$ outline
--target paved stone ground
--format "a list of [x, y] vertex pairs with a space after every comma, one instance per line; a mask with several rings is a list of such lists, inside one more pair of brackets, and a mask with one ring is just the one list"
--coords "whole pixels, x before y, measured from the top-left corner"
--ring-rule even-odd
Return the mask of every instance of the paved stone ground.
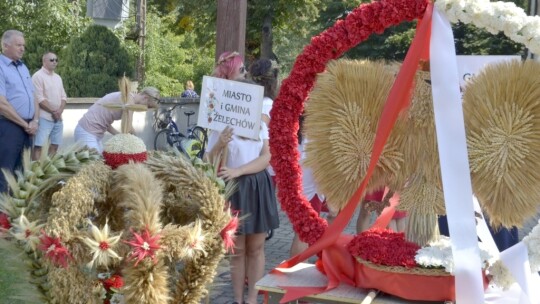
[[[265, 248], [266, 258], [266, 264], [265, 271], [267, 273], [276, 266], [289, 257], [289, 251], [292, 240], [294, 234], [290, 223], [285, 213], [279, 210], [280, 220], [280, 227], [274, 231], [274, 236], [266, 242]], [[230, 276], [228, 260], [224, 259], [219, 266], [216, 277], [213, 284], [210, 288], [210, 292], [209, 297], [202, 300], [201, 303], [220, 304], [229, 304], [233, 302], [233, 296], [232, 287], [230, 281]], [[538, 222], [540, 215], [539, 211], [535, 219], [531, 219], [520, 232], [520, 238], [527, 234]], [[357, 213], [351, 220], [345, 231], [348, 234], [355, 234], [355, 229]], [[263, 300], [260, 295], [259, 302], [260, 304]], [[310, 260], [311, 263], [316, 260]]]

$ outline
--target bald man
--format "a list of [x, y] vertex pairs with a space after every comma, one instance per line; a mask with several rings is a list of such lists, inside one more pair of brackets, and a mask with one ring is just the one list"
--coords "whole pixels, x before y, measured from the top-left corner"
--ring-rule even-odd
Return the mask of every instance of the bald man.
[[52, 52], [46, 52], [42, 57], [42, 68], [35, 73], [32, 77], [32, 81], [35, 89], [34, 97], [39, 104], [40, 110], [39, 126], [34, 140], [33, 159], [36, 160], [41, 157], [42, 147], [48, 142], [50, 143], [48, 151], [49, 156], [55, 154], [62, 141], [63, 135], [63, 125], [62, 116], [67, 100], [61, 77], [54, 72], [58, 64], [58, 56]]

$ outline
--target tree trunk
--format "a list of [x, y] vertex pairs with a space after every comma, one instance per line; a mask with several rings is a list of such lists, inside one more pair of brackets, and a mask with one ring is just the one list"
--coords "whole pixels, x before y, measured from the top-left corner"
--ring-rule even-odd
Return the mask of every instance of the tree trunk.
[[216, 53], [216, 60], [218, 59], [220, 54], [226, 51], [236, 51], [240, 53], [243, 58], [245, 54], [246, 19], [247, 11], [247, 0], [219, 0], [218, 2], [217, 20]]
[[137, 15], [137, 20], [136, 20], [138, 31], [138, 41], [140, 53], [137, 59], [137, 80], [140, 87], [144, 83], [145, 75], [145, 49], [146, 27], [146, 0], [138, 0]]
[[262, 30], [261, 49], [261, 53], [260, 55], [261, 59], [274, 59], [273, 48], [273, 34], [272, 32], [273, 12], [269, 11], [264, 18], [263, 23]]

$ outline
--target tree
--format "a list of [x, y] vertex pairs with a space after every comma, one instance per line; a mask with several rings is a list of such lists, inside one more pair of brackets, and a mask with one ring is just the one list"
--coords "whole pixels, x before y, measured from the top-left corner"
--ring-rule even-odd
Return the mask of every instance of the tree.
[[41, 59], [43, 54], [47, 51], [52, 51], [58, 53], [68, 44], [70, 38], [81, 34], [92, 21], [88, 18], [84, 17], [86, 0], [42, 0], [38, 1], [16, 0], [10, 0], [8, 1], [0, 1], [0, 11], [2, 15], [0, 26], [0, 32], [10, 29], [16, 29], [24, 33], [27, 46], [24, 60], [31, 71], [35, 71], [41, 67]]
[[121, 46], [120, 41], [108, 28], [98, 25], [92, 25], [79, 37], [74, 37], [62, 55], [64, 59], [64, 64], [59, 67], [59, 74], [62, 75], [67, 94], [72, 97], [99, 97], [111, 92], [118, 90], [118, 78], [125, 76], [132, 77], [134, 71], [133, 64], [134, 60], [128, 54], [125, 48]]
[[[280, 54], [274, 54], [273, 48], [275, 36], [296, 36], [296, 39], [305, 39], [310, 35], [312, 27], [325, 0], [249, 0], [248, 5], [246, 35], [246, 60], [250, 61], [261, 56], [264, 48], [265, 56], [272, 54], [280, 61]], [[216, 1], [210, 0], [188, 0], [177, 4], [177, 19], [173, 26], [173, 30], [179, 33], [193, 31], [198, 39], [197, 43], [209, 47], [215, 44], [217, 12]], [[267, 39], [263, 41], [262, 36], [263, 28], [267, 34], [273, 33], [276, 35], [266, 35]]]
[[[354, 58], [363, 58], [393, 60], [403, 60], [415, 34], [416, 22], [405, 22], [397, 26], [388, 29], [381, 35], [373, 35], [359, 45], [346, 52], [345, 57]], [[519, 54], [523, 54], [523, 46], [514, 42], [507, 38], [501, 33], [497, 35], [493, 35], [472, 25], [457, 24], [452, 24], [457, 54], [464, 55], [474, 54], [481, 55], [489, 54], [496, 55], [504, 54], [508, 55]], [[332, 0], [327, 5], [327, 9], [321, 12], [318, 22], [326, 27], [332, 26], [337, 20], [345, 18], [349, 12], [353, 10], [361, 2], [372, 2], [367, 0], [357, 1], [352, 0], [344, 1]], [[516, 5], [522, 7], [528, 12], [526, 0], [515, 0]]]
[[148, 20], [146, 54], [147, 67], [145, 85], [155, 86], [160, 89], [162, 96], [179, 96], [184, 88], [183, 86], [187, 80], [192, 80], [199, 89], [202, 82], [202, 77], [211, 73], [214, 62], [214, 49], [196, 46], [193, 33], [186, 33], [179, 35], [175, 35], [171, 30], [171, 24], [175, 19], [175, 15], [171, 14], [161, 17], [153, 11], [148, 14]]

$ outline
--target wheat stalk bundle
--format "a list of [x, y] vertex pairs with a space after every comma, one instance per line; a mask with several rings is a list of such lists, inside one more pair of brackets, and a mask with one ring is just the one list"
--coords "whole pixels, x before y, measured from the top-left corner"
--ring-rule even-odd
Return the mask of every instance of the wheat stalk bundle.
[[410, 176], [404, 188], [400, 192], [400, 203], [399, 208], [407, 211], [408, 221], [405, 235], [408, 240], [421, 246], [425, 246], [429, 243], [438, 239], [439, 235], [437, 218], [439, 214], [444, 214], [444, 200], [442, 191], [438, 185], [432, 179], [428, 179], [425, 175], [418, 174], [414, 174]]
[[438, 153], [430, 79], [430, 72], [420, 70], [416, 73], [414, 90], [411, 104], [404, 118], [406, 122], [406, 134], [401, 148], [405, 156], [405, 161], [403, 167], [396, 178], [396, 184], [391, 186], [401, 192], [399, 209], [407, 211], [409, 216], [406, 235], [409, 240], [421, 245], [425, 245], [438, 238], [437, 215], [445, 215], [444, 199], [442, 193], [442, 186]]
[[515, 60], [488, 66], [467, 85], [464, 94], [464, 109], [471, 174], [473, 189], [483, 208], [489, 216], [491, 223], [496, 227], [501, 225], [506, 227], [519, 226], [529, 217], [535, 214], [540, 201], [540, 133], [540, 63], [533, 61], [524, 61]]
[[129, 78], [125, 77], [120, 78], [118, 82], [121, 94], [122, 105], [114, 104], [109, 104], [105, 105], [106, 108], [115, 109], [123, 109], [121, 120], [121, 133], [126, 134], [131, 130], [132, 126], [132, 116], [130, 115], [130, 111], [143, 112], [147, 111], [148, 109], [147, 105], [134, 104], [132, 103], [131, 88], [131, 83]]
[[[328, 203], [333, 210], [341, 210], [362, 181], [369, 165], [377, 124], [394, 79], [393, 74], [385, 67], [384, 63], [367, 61], [336, 60], [329, 63], [325, 72], [318, 75], [317, 82], [306, 107], [305, 134], [309, 140], [306, 146], [307, 156], [304, 163], [313, 169], [313, 174], [320, 191], [326, 195]], [[398, 128], [390, 136], [368, 185], [367, 191], [377, 190], [389, 184], [402, 167], [404, 158], [399, 148], [400, 135], [396, 133], [405, 128]]]

